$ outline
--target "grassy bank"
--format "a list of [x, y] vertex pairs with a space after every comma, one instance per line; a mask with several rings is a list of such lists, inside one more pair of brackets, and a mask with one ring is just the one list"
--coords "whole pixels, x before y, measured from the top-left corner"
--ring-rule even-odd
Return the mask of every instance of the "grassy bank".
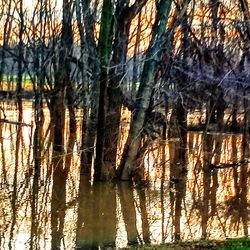
[[239, 239], [228, 239], [224, 241], [206, 241], [208, 240], [200, 241], [192, 241], [176, 243], [172, 243], [160, 245], [150, 246], [131, 246], [125, 249], [132, 250], [140, 250], [138, 249], [145, 250], [175, 250], [193, 250], [191, 249], [200, 250], [212, 249], [220, 250], [241, 249], [250, 250], [250, 238], [241, 238]]

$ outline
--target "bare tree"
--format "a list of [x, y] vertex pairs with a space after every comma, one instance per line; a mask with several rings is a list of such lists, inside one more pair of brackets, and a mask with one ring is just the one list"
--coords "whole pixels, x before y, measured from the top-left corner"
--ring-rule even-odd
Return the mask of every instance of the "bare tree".
[[123, 153], [123, 158], [121, 164], [119, 168], [119, 175], [122, 180], [129, 180], [136, 167], [136, 160], [140, 146], [141, 140], [141, 136], [142, 132], [147, 111], [149, 107], [151, 95], [153, 90], [155, 73], [161, 58], [162, 53], [165, 42], [166, 30], [166, 25], [169, 18], [169, 14], [171, 9], [171, 5], [172, 1], [160, 0], [162, 1], [157, 2], [157, 14], [155, 22], [153, 28], [152, 33], [152, 37], [149, 48], [146, 53], [146, 59], [143, 70], [141, 78], [140, 85], [137, 96], [136, 101], [136, 107], [131, 124], [129, 137], [128, 138], [127, 147]]

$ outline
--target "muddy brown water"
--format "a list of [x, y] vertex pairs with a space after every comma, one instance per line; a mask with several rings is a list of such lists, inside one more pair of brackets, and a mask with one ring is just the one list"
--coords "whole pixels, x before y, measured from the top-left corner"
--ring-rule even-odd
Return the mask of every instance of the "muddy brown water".
[[[239, 237], [246, 237], [250, 234], [249, 213], [250, 192], [249, 188], [250, 180], [249, 176], [250, 168], [249, 164], [239, 162], [248, 160], [249, 147], [242, 149], [242, 135], [189, 133], [186, 148], [181, 148], [179, 140], [173, 139], [165, 142], [159, 141], [148, 147], [144, 162], [150, 182], [149, 186], [141, 187], [136, 187], [126, 182], [117, 183], [107, 182], [99, 182], [94, 184], [84, 176], [80, 176], [80, 144], [81, 132], [79, 128], [75, 136], [65, 133], [65, 153], [53, 152], [52, 133], [48, 110], [45, 108], [45, 122], [39, 133], [34, 122], [34, 111], [32, 102], [23, 102], [23, 127], [15, 123], [0, 122], [0, 249], [112, 249], [124, 247], [130, 244], [141, 244], [146, 243], [155, 244], [179, 240], [220, 239]], [[15, 122], [18, 118], [15, 102], [2, 102], [1, 119], [5, 114], [5, 119]], [[80, 128], [81, 111], [78, 116], [78, 127]], [[212, 167], [218, 164], [224, 168]], [[231, 166], [235, 162], [239, 163]]]

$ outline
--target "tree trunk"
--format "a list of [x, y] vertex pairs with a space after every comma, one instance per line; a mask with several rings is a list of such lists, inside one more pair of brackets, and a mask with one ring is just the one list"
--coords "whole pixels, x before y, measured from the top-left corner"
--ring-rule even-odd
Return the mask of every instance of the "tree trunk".
[[5, 51], [7, 47], [9, 40], [10, 36], [10, 32], [12, 27], [13, 16], [15, 15], [12, 15], [11, 11], [13, 11], [12, 8], [12, 1], [8, 1], [8, 5], [7, 12], [8, 19], [6, 19], [4, 24], [2, 38], [3, 36], [3, 44], [1, 50], [1, 56], [0, 73], [0, 83], [2, 86], [3, 82], [3, 76], [5, 72], [6, 62], [5, 63], [6, 55], [6, 51]]
[[134, 100], [136, 96], [137, 88], [137, 84], [139, 76], [139, 73], [138, 56], [140, 48], [141, 30], [141, 13], [140, 11], [138, 18], [137, 28], [136, 39], [134, 47], [133, 64], [133, 76], [132, 80], [131, 95], [131, 99]]
[[117, 20], [115, 27], [116, 32], [114, 42], [112, 48], [113, 54], [111, 62], [111, 68], [109, 74], [109, 82], [107, 90], [107, 99], [108, 97], [106, 120], [105, 124], [104, 143], [104, 150], [102, 172], [102, 179], [111, 179], [115, 177], [116, 160], [118, 143], [120, 127], [121, 111], [122, 105], [122, 92], [121, 87], [124, 81], [123, 80], [126, 73], [126, 64], [130, 25], [132, 20], [138, 12], [139, 12], [146, 2], [146, 0], [140, 1], [136, 1], [133, 5], [129, 7], [129, 2], [130, 1], [126, 0], [126, 5], [124, 2], [123, 5], [118, 1], [116, 8], [115, 16]]
[[107, 106], [107, 94], [108, 74], [108, 70], [110, 58], [110, 43], [112, 26], [113, 6], [113, 2], [110, 0], [105, 0], [103, 3], [103, 7], [102, 12], [100, 33], [98, 47], [99, 51], [100, 63], [100, 90], [99, 97], [98, 118], [97, 129], [96, 152], [96, 159], [94, 167], [94, 179], [99, 181], [102, 177], [102, 170], [104, 150], [104, 138], [105, 122]]
[[64, 63], [63, 70], [64, 79], [62, 79], [64, 82], [66, 94], [67, 103], [67, 107], [69, 112], [70, 128], [70, 132], [74, 133], [76, 130], [76, 123], [74, 107], [74, 97], [72, 81], [70, 76], [71, 74], [71, 65], [69, 59], [73, 49], [73, 33], [71, 21], [72, 21], [72, 16], [71, 9], [72, 1], [68, 0], [64, 0], [63, 3], [63, 18], [62, 35], [61, 44], [63, 49], [61, 51], [60, 56], [59, 54], [60, 59], [59, 64]]
[[121, 180], [128, 180], [131, 178], [131, 174], [135, 166], [137, 155], [140, 147], [141, 139], [141, 132], [142, 132], [146, 114], [150, 103], [151, 94], [153, 89], [154, 84], [155, 72], [159, 62], [161, 60], [162, 50], [165, 44], [166, 29], [166, 25], [168, 20], [172, 1], [165, 0], [161, 0], [157, 5], [157, 14], [155, 22], [153, 28], [152, 33], [152, 39], [148, 50], [146, 56], [146, 58], [141, 78], [141, 81], [136, 100], [136, 106], [135, 110], [131, 124], [127, 145], [128, 148], [124, 150], [121, 163], [118, 170], [118, 174]]
[[19, 117], [21, 121], [22, 119], [22, 105], [21, 101], [22, 101], [21, 95], [22, 87], [23, 69], [24, 50], [23, 36], [24, 34], [24, 21], [23, 4], [23, 0], [20, 0], [19, 5], [20, 26], [19, 34], [18, 53], [18, 71], [17, 76], [16, 89], [17, 103], [19, 111]]
[[[85, 42], [84, 51], [86, 54], [86, 60], [89, 64], [85, 68], [92, 74], [89, 77], [86, 72], [83, 73], [84, 85], [84, 97], [83, 95], [84, 114], [82, 128], [82, 144], [81, 167], [81, 174], [90, 174], [91, 171], [92, 161], [94, 154], [95, 141], [96, 137], [97, 123], [97, 118], [99, 101], [100, 83], [99, 79], [100, 77], [100, 62], [96, 45], [94, 33], [95, 26], [94, 25], [96, 14], [90, 11], [90, 0], [82, 0], [83, 17], [84, 23], [86, 40]], [[82, 32], [80, 32], [82, 39], [83, 41], [83, 36]], [[87, 94], [89, 90], [90, 94]], [[90, 105], [88, 103], [88, 97], [89, 101]]]
[[[63, 16], [62, 27], [61, 40], [60, 44], [61, 48], [59, 54], [59, 65], [57, 69], [56, 68], [55, 79], [54, 95], [52, 98], [52, 119], [54, 119], [54, 150], [62, 152], [65, 149], [63, 148], [64, 142], [65, 117], [66, 103], [65, 103], [67, 95], [65, 94], [66, 90], [68, 91], [72, 84], [70, 79], [71, 67], [70, 63], [68, 59], [71, 52], [73, 41], [73, 36], [71, 24], [72, 15], [71, 10], [71, 2], [67, 0], [63, 0]], [[72, 129], [74, 122], [72, 119], [72, 112], [70, 115], [70, 127], [73, 132], [75, 130]], [[68, 99], [68, 104], [72, 105], [69, 100]]]

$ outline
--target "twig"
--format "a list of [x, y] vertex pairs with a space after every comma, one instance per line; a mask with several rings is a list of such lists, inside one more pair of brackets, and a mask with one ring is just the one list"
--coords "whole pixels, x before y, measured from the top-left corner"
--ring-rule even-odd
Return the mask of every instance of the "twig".
[[6, 119], [0, 119], [0, 122], [11, 124], [19, 126], [25, 126], [32, 127], [32, 124], [28, 124], [21, 122], [10, 121]]

